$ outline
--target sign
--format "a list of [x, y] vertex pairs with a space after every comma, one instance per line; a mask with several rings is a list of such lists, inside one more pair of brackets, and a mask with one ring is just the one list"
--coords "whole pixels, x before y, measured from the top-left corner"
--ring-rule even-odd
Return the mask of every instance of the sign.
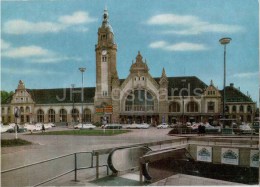
[[197, 161], [212, 162], [212, 147], [198, 146], [197, 147]]
[[112, 114], [113, 112], [113, 106], [111, 105], [106, 106], [104, 108], [104, 112], [107, 114]]
[[221, 155], [221, 163], [225, 164], [238, 165], [239, 161], [239, 150], [235, 148], [222, 148]]
[[95, 111], [96, 115], [97, 114], [103, 115], [104, 111], [104, 109], [102, 108], [96, 108]]
[[259, 150], [251, 150], [250, 153], [250, 167], [259, 167]]

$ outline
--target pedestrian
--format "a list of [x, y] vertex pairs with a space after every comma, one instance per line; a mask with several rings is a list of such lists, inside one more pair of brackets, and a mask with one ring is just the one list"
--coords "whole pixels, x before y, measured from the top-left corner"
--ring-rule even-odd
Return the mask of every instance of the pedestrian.
[[45, 132], [45, 128], [43, 123], [42, 126], [42, 133]]

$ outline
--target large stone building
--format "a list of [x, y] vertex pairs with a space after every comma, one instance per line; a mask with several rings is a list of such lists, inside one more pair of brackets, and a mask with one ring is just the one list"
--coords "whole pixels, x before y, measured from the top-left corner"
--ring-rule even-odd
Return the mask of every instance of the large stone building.
[[[126, 79], [119, 79], [117, 71], [117, 46], [114, 39], [114, 34], [111, 26], [108, 20], [108, 13], [105, 9], [102, 24], [98, 30], [98, 36], [97, 43], [95, 47], [96, 57], [96, 87], [90, 88], [82, 88], [40, 89], [27, 89], [23, 81], [19, 81], [18, 86], [13, 96], [2, 102], [1, 116], [3, 123], [15, 122], [14, 108], [18, 107], [22, 111], [19, 119], [21, 123], [32, 122], [51, 122], [55, 123], [62, 122], [68, 123], [77, 121], [92, 122], [100, 122], [105, 118], [108, 122], [127, 123], [138, 123], [145, 122], [156, 125], [163, 121], [171, 123], [180, 122], [207, 121], [211, 122], [220, 118], [222, 113], [222, 91], [215, 87], [211, 80], [209, 86], [195, 76], [175, 77], [168, 77], [163, 67], [161, 77], [153, 77], [149, 72], [149, 67], [139, 51], [136, 57], [130, 68], [130, 72]], [[226, 117], [248, 122], [252, 122], [256, 109], [256, 103], [249, 97], [236, 88], [232, 84], [226, 88]], [[81, 94], [83, 94], [83, 103], [81, 100]]]

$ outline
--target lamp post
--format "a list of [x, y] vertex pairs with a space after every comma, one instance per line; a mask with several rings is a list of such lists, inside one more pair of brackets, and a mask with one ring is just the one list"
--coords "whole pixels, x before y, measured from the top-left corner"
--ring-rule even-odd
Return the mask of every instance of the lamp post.
[[83, 86], [83, 73], [85, 72], [86, 68], [82, 67], [79, 68], [79, 69], [82, 74], [82, 83], [81, 98], [81, 110], [82, 114], [81, 117], [82, 129], [83, 127], [83, 99], [84, 95]]
[[[184, 126], [184, 94], [182, 89], [182, 126], [183, 124]], [[184, 80], [181, 80], [182, 84], [182, 88], [183, 90], [184, 88], [184, 84], [186, 83], [186, 79], [182, 79]]]
[[72, 110], [72, 122], [75, 122], [75, 117], [74, 104], [74, 90], [75, 84], [71, 84], [72, 90], [71, 89], [72, 93], [72, 103], [73, 101]]
[[[225, 119], [225, 95], [226, 79], [226, 45], [230, 43], [231, 39], [231, 38], [224, 37], [226, 38], [221, 38], [219, 41], [221, 45], [224, 45], [224, 73], [223, 88], [223, 97], [222, 106], [223, 108], [222, 107], [223, 112], [222, 110], [223, 114], [223, 119]], [[224, 126], [224, 120], [223, 122], [223, 128]]]

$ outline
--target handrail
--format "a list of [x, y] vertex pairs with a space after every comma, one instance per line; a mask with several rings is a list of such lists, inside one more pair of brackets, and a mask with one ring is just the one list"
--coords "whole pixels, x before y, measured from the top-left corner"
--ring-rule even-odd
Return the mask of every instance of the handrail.
[[[65, 175], [74, 171], [75, 172], [74, 181], [77, 181], [77, 170], [85, 169], [94, 168], [93, 165], [93, 153], [88, 151], [88, 152], [81, 151], [81, 152], [72, 153], [64, 155], [49, 159], [38, 162], [37, 162], [23, 166], [9, 169], [7, 170], [1, 171], [1, 174], [10, 172], [16, 170], [22, 169], [28, 167], [29, 167], [40, 164], [48, 162], [62, 158], [74, 155], [74, 169], [72, 169], [54, 177], [48, 179], [37, 184], [31, 186], [38, 186], [51, 181]], [[85, 167], [77, 168], [77, 155], [82, 153], [86, 153], [91, 155], [91, 166], [89, 167]], [[108, 166], [106, 165], [98, 166], [99, 167], [106, 167], [107, 169], [107, 175], [108, 173]]]
[[13, 168], [6, 170], [0, 172], [2, 173], [10, 172], [11, 171], [20, 169], [35, 165], [43, 163], [54, 160], [61, 158], [62, 158], [73, 155], [75, 154], [73, 153], [69, 154], [60, 156], [50, 159], [38, 162], [32, 163], [34, 164], [29, 164], [27, 165], [14, 168]]

